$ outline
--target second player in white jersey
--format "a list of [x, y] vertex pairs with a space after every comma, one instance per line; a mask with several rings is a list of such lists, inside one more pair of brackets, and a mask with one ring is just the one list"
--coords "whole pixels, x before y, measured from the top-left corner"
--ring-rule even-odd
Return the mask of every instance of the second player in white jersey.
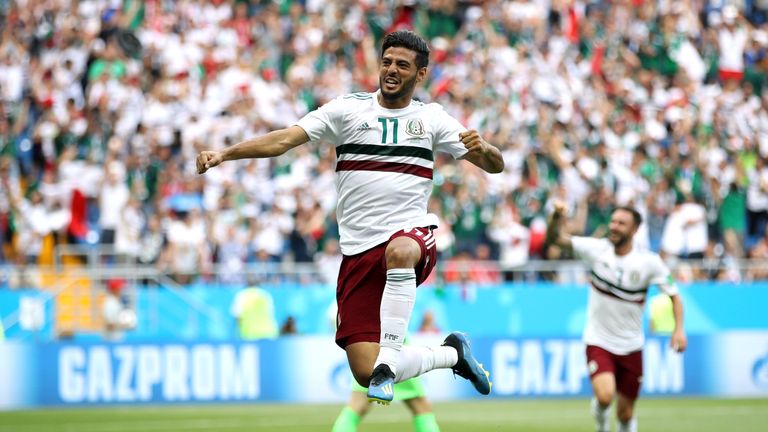
[[643, 310], [649, 287], [656, 284], [663, 293], [671, 296], [678, 295], [678, 290], [669, 270], [658, 255], [650, 251], [637, 248], [633, 248], [627, 255], [617, 255], [611, 242], [607, 239], [573, 236], [571, 240], [574, 254], [586, 263], [589, 269], [589, 276], [591, 287], [588, 303], [588, 315], [583, 337], [585, 344], [600, 346], [613, 353], [622, 355], [642, 349], [644, 338], [642, 323]]
[[313, 141], [324, 140], [334, 143], [337, 155], [336, 178], [338, 193], [337, 216], [339, 223], [341, 248], [344, 255], [354, 255], [386, 241], [392, 234], [402, 229], [437, 225], [437, 216], [427, 214], [428, 199], [431, 194], [435, 152], [446, 152], [458, 159], [468, 152], [458, 135], [466, 129], [455, 119], [446, 113], [438, 103], [424, 104], [413, 99], [406, 108], [390, 109], [380, 106], [378, 92], [372, 93], [353, 93], [335, 99], [301, 119], [298, 124]]
[[611, 431], [608, 410], [616, 394], [618, 398], [616, 413], [619, 421], [618, 432], [637, 432], [637, 421], [634, 415], [634, 406], [639, 393], [642, 380], [642, 350], [644, 339], [642, 324], [643, 308], [650, 285], [656, 285], [672, 299], [675, 326], [670, 342], [673, 348], [680, 352], [686, 349], [687, 341], [682, 325], [683, 307], [677, 288], [667, 267], [656, 253], [634, 247], [633, 238], [642, 222], [642, 216], [635, 209], [628, 207], [618, 207], [611, 214], [608, 238], [572, 237], [563, 232], [565, 205], [557, 202], [547, 229], [547, 242], [573, 252], [575, 256], [587, 264], [591, 286], [588, 304], [588, 314], [583, 339], [586, 345], [586, 355], [593, 392], [592, 409], [598, 432]]

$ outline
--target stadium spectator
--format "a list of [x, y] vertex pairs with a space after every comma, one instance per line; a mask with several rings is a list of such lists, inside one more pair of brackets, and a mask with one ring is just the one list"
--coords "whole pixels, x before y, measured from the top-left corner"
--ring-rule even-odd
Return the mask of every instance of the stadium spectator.
[[145, 224], [145, 217], [142, 211], [140, 201], [130, 196], [120, 211], [118, 223], [115, 230], [115, 251], [118, 255], [127, 257], [130, 262], [135, 262], [136, 258], [141, 252], [141, 242], [140, 244], [141, 234]]
[[[749, 253], [749, 258], [763, 260], [768, 259], [768, 227], [764, 232], [763, 236], [754, 246]], [[751, 267], [747, 273], [747, 280], [763, 280], [768, 278], [768, 267], [763, 265], [758, 264], [756, 267]]]
[[225, 236], [217, 242], [216, 257], [216, 261], [221, 264], [220, 277], [221, 282], [231, 284], [241, 284], [245, 282], [245, 276], [243, 272], [248, 256], [248, 231], [241, 225], [235, 223], [225, 228]]
[[[109, 2], [51, 2], [31, 0], [0, 10], [0, 149], [15, 195], [22, 196], [30, 185], [38, 185], [49, 212], [57, 206], [50, 201], [60, 197], [59, 211], [72, 217], [68, 236], [54, 236], [54, 242], [86, 242], [104, 229], [102, 241], [111, 240], [115, 209], [103, 200], [99, 178], [110, 160], [125, 161], [123, 181], [146, 215], [163, 212], [161, 197], [191, 191], [203, 193], [205, 210], [216, 210], [224, 185], [243, 185], [242, 207], [254, 216], [270, 209], [280, 191], [302, 202], [318, 201], [327, 221], [334, 211], [333, 167], [335, 156], [324, 147], [311, 147], [273, 162], [256, 162], [190, 183], [194, 155], [204, 147], [219, 148], [260, 132], [295, 123], [302, 115], [341, 94], [374, 89], [375, 47], [385, 33], [395, 28], [413, 28], [428, 36], [433, 48], [431, 76], [416, 95], [424, 101], [437, 101], [469, 127], [488, 130], [487, 140], [499, 146], [510, 169], [495, 179], [465, 168], [459, 176], [454, 161], [437, 160], [438, 191], [459, 193], [458, 184], [474, 185], [460, 206], [441, 195], [440, 217], [452, 231], [440, 233], [443, 241], [458, 236], [456, 244], [496, 242], [478, 231], [492, 221], [486, 210], [514, 195], [522, 225], [531, 232], [531, 258], [544, 256], [539, 242], [541, 211], [559, 186], [565, 187], [574, 208], [605, 187], [616, 204], [646, 203], [650, 247], [660, 251], [662, 228], [674, 210], [669, 195], [690, 193], [706, 207], [710, 238], [724, 243], [723, 227], [715, 220], [734, 181], [746, 189], [747, 222], [744, 232], [737, 225], [740, 214], [725, 215], [742, 248], [729, 244], [727, 254], [742, 254], [758, 240], [766, 218], [758, 172], [768, 157], [768, 55], [765, 10], [758, 2], [746, 2], [743, 10], [690, 1], [646, 3], [630, 8], [626, 2], [487, 2], [419, 1], [394, 7], [390, 2], [285, 2], [284, 6], [228, 0], [214, 2], [126, 2], [122, 9]], [[12, 246], [19, 235], [0, 197], [0, 214], [4, 214], [3, 249], [6, 260], [18, 260]], [[306, 241], [306, 255], [298, 242], [289, 242], [279, 260], [317, 253], [323, 242]], [[592, 204], [590, 226], [574, 228], [587, 233], [600, 224], [600, 206]], [[132, 31], [143, 44], [140, 50], [132, 49], [120, 35]], [[296, 229], [302, 214], [287, 206], [284, 210]], [[440, 248], [446, 259], [459, 252], [456, 247]], [[164, 235], [172, 224], [170, 217], [162, 217]], [[214, 237], [207, 238], [210, 251], [218, 246]], [[98, 227], [102, 208], [107, 225]], [[310, 187], [300, 186], [309, 177]]]
[[126, 300], [123, 296], [123, 291], [126, 285], [126, 281], [122, 279], [112, 279], [107, 281], [105, 295], [101, 308], [103, 323], [103, 331], [102, 333], [104, 340], [112, 342], [120, 341], [123, 337], [125, 331], [134, 328], [136, 324], [136, 314], [131, 308], [126, 306]]
[[297, 335], [298, 331], [296, 323], [296, 319], [292, 316], [288, 316], [281, 326], [279, 332], [280, 336], [284, 336]]
[[342, 255], [339, 249], [338, 240], [329, 238], [324, 241], [323, 249], [314, 256], [314, 261], [321, 275], [323, 283], [330, 287], [335, 287], [338, 280], [339, 271], [342, 259]]
[[427, 310], [423, 313], [421, 321], [418, 327], [417, 334], [431, 334], [436, 335], [441, 333], [440, 329], [436, 322], [435, 314], [431, 310]]
[[728, 188], [728, 191], [723, 198], [720, 208], [719, 220], [720, 224], [720, 230], [723, 236], [724, 246], [729, 255], [735, 258], [739, 258], [743, 257], [743, 247], [747, 221], [746, 208], [746, 195], [743, 187], [736, 183], [731, 183]]
[[[485, 285], [497, 283], [501, 280], [500, 271], [495, 263], [488, 261], [489, 257], [489, 248], [485, 245], [478, 246], [482, 251], [473, 255], [468, 252], [461, 252], [445, 262], [443, 270], [445, 283], [457, 283], [463, 286]], [[474, 255], [478, 260], [473, 259]]]
[[179, 283], [190, 283], [192, 277], [205, 271], [209, 252], [206, 240], [206, 232], [205, 223], [196, 209], [188, 211], [177, 212], [177, 217], [168, 228], [167, 241], [167, 249], [165, 253], [169, 260], [170, 271]]
[[162, 268], [162, 255], [167, 243], [166, 237], [163, 233], [159, 215], [153, 214], [148, 216], [146, 226], [139, 240], [139, 252], [137, 258], [137, 262], [144, 265], [158, 265]]
[[528, 228], [520, 223], [518, 213], [513, 201], [509, 197], [503, 205], [497, 206], [496, 213], [488, 231], [488, 237], [498, 244], [500, 249], [499, 254], [499, 262], [504, 270], [504, 280], [513, 280], [514, 272], [510, 270], [518, 270], [523, 268], [529, 257], [530, 241], [530, 232]]
[[123, 164], [117, 161], [113, 161], [105, 165], [104, 181], [100, 189], [99, 196], [100, 209], [99, 214], [99, 226], [101, 230], [100, 240], [101, 244], [114, 245], [117, 227], [122, 223], [121, 219], [124, 215], [124, 210], [130, 198], [130, 192], [125, 180], [125, 170]]
[[765, 158], [758, 157], [754, 168], [747, 171], [748, 182], [746, 207], [748, 219], [746, 234], [749, 236], [748, 243], [752, 244], [752, 239], [757, 238], [763, 233], [768, 223], [768, 169]]
[[708, 239], [705, 208], [700, 204], [695, 202], [689, 192], [685, 198], [680, 197], [674, 208], [667, 218], [661, 240], [661, 250], [664, 255], [671, 258], [696, 259], [703, 258]]

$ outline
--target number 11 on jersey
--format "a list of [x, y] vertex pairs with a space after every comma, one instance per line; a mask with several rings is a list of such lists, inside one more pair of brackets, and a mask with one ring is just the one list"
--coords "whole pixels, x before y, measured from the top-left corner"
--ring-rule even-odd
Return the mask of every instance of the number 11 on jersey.
[[382, 125], [382, 134], [381, 143], [386, 145], [387, 141], [388, 130], [387, 125], [388, 120], [392, 124], [393, 134], [393, 143], [397, 144], [398, 140], [397, 136], [398, 126], [398, 119], [396, 118], [389, 119], [380, 117], [378, 120]]

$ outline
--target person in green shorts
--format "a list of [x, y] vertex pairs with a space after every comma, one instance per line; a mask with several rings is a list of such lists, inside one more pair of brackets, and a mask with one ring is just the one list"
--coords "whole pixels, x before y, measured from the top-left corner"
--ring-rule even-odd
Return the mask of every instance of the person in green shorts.
[[650, 299], [649, 320], [650, 330], [653, 334], [662, 335], [671, 335], [675, 328], [675, 322], [673, 304], [669, 296], [659, 293]]
[[[424, 385], [419, 377], [394, 384], [395, 393], [394, 400], [400, 400], [404, 402], [412, 414], [413, 428], [414, 432], [439, 432], [440, 430], [430, 403], [426, 396]], [[361, 386], [353, 378], [350, 398], [339, 414], [332, 428], [332, 432], [356, 432], [359, 424], [369, 410], [371, 403], [367, 396], [367, 388]], [[332, 328], [337, 328], [338, 307], [334, 300], [327, 310], [327, 317]], [[404, 343], [408, 342], [407, 338]]]
[[[418, 432], [439, 432], [440, 430], [430, 402], [426, 397], [424, 386], [420, 379], [418, 377], [399, 383], [395, 383], [395, 400], [402, 400], [411, 412], [413, 417], [413, 431]], [[353, 387], [349, 401], [339, 414], [332, 428], [332, 432], [356, 432], [358, 425], [369, 410], [370, 404], [367, 397], [367, 389], [353, 381]]]

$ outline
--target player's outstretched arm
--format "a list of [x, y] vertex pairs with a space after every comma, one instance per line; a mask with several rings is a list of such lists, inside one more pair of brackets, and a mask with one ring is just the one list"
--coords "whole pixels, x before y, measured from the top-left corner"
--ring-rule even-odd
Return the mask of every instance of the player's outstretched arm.
[[240, 142], [221, 151], [203, 151], [198, 154], [196, 162], [198, 174], [202, 174], [225, 161], [252, 158], [265, 158], [278, 156], [293, 148], [303, 144], [309, 141], [309, 137], [303, 128], [295, 125], [284, 129], [273, 131], [265, 135]]
[[555, 244], [562, 248], [570, 250], [573, 248], [572, 243], [571, 236], [563, 232], [563, 226], [566, 220], [565, 216], [566, 210], [566, 204], [558, 201], [554, 203], [554, 210], [550, 216], [547, 224], [546, 239], [546, 243]]
[[499, 173], [503, 171], [504, 167], [504, 162], [500, 151], [495, 147], [484, 140], [476, 130], [469, 130], [459, 134], [460, 139], [468, 151], [463, 158], [468, 161], [489, 173]]
[[671, 297], [673, 308], [673, 313], [675, 321], [675, 328], [672, 334], [670, 342], [672, 348], [679, 352], [683, 352], [687, 347], [687, 338], [683, 326], [683, 306], [682, 301], [679, 295], [673, 295]]

